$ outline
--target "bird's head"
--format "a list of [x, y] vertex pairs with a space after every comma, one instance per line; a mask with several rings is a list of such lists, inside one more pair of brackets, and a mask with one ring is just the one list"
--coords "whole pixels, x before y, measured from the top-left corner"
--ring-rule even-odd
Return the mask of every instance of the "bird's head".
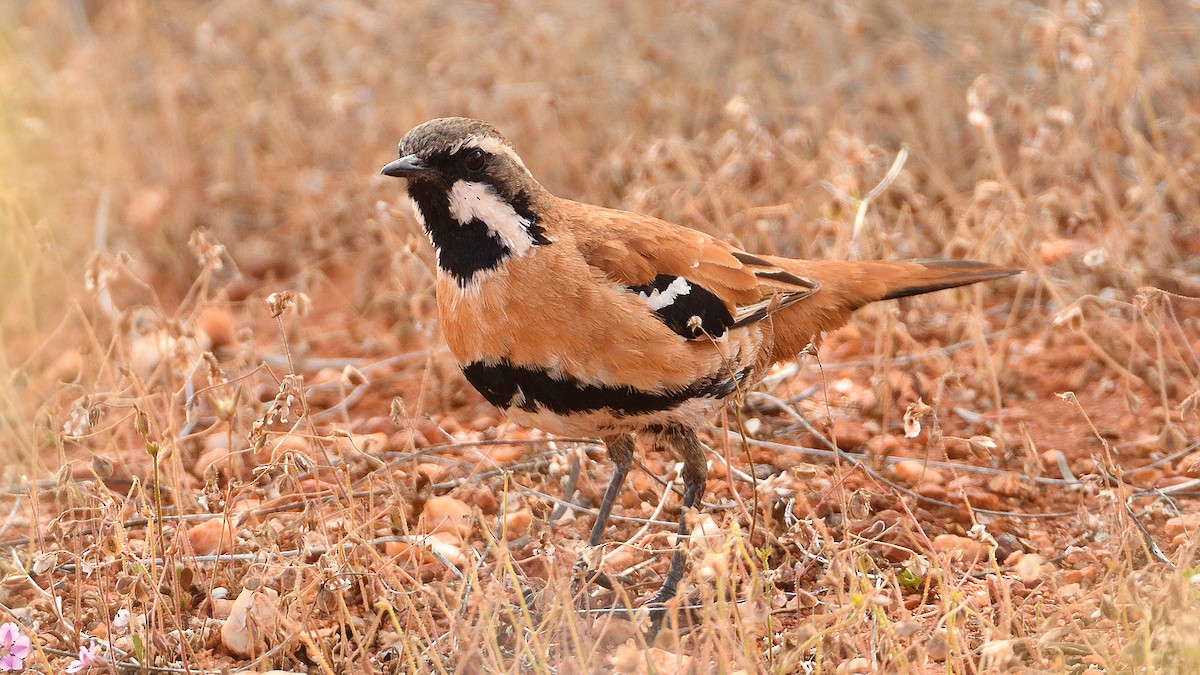
[[535, 247], [551, 243], [541, 225], [537, 206], [547, 196], [508, 141], [491, 125], [476, 119], [452, 117], [430, 120], [410, 130], [399, 143], [399, 158], [383, 167], [381, 174], [408, 179], [408, 192], [416, 207], [416, 215], [438, 251], [439, 265], [464, 285], [478, 272], [494, 269], [510, 256], [524, 256]]
[[410, 186], [425, 187], [437, 187], [447, 191], [452, 190], [457, 183], [476, 183], [489, 185], [502, 198], [511, 198], [536, 183], [524, 163], [501, 133], [485, 122], [468, 118], [450, 117], [430, 120], [410, 130], [399, 143], [399, 159], [388, 164], [380, 171], [384, 175], [409, 179]]

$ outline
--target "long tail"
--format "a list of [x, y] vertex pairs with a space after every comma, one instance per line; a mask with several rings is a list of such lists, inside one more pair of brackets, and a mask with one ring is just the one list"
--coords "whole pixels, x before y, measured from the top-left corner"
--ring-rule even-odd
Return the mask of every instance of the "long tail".
[[[1021, 270], [1005, 268], [982, 262], [966, 260], [949, 260], [924, 259], [901, 262], [905, 267], [904, 277], [887, 279], [888, 292], [877, 300], [885, 300], [911, 296], [1007, 277], [1021, 272]], [[876, 263], [882, 265], [894, 265], [898, 263]]]
[[774, 361], [792, 358], [823, 332], [833, 330], [845, 324], [854, 310], [872, 302], [911, 296], [1007, 277], [1022, 271], [969, 260], [855, 261], [808, 261], [773, 257], [769, 261], [798, 275], [815, 280], [821, 284], [820, 290], [811, 297], [781, 311], [773, 317], [774, 345]]

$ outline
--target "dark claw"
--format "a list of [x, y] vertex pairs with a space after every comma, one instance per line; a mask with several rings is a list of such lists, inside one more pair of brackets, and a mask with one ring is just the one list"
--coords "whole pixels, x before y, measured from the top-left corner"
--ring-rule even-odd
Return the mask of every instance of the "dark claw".
[[661, 629], [662, 625], [667, 613], [667, 606], [655, 598], [647, 606], [649, 613], [650, 625], [644, 638], [648, 645], [652, 645]]
[[583, 586], [594, 584], [598, 585], [607, 590], [614, 590], [614, 584], [611, 578], [602, 571], [589, 569], [585, 560], [581, 557], [575, 564], [572, 571], [572, 575], [576, 579], [576, 583]]

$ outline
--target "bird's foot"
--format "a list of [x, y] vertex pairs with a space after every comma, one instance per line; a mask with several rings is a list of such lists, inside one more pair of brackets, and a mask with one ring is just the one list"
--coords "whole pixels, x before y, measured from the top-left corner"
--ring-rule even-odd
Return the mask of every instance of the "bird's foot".
[[652, 599], [647, 602], [647, 605], [664, 605], [676, 596], [677, 590], [675, 587], [669, 587], [665, 585], [659, 589], [659, 590]]
[[573, 566], [572, 575], [575, 580], [577, 590], [584, 589], [590, 585], [597, 585], [607, 590], [614, 590], [615, 586], [612, 579], [606, 574], [597, 569], [600, 563], [599, 548], [589, 546], [580, 556]]
[[590, 585], [597, 585], [607, 590], [612, 590], [616, 587], [611, 577], [602, 571], [593, 568], [585, 564], [583, 560], [579, 560], [575, 565], [572, 571], [572, 576], [578, 586], [583, 587]]

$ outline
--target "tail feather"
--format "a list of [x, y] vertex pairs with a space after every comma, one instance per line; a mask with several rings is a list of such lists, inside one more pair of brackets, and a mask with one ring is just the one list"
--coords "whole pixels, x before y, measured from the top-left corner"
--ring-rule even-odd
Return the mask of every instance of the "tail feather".
[[966, 260], [944, 260], [922, 259], [905, 262], [923, 267], [924, 271], [916, 270], [911, 277], [904, 278], [889, 284], [887, 293], [878, 300], [888, 300], [917, 295], [1011, 276], [1022, 271], [996, 266], [988, 263]]
[[771, 257], [770, 262], [796, 275], [817, 281], [821, 286], [815, 294], [775, 314], [771, 322], [774, 337], [771, 361], [791, 359], [823, 333], [840, 327], [846, 323], [854, 310], [873, 302], [912, 296], [1011, 276], [1021, 271], [980, 262], [959, 260], [863, 261], [807, 261]]

